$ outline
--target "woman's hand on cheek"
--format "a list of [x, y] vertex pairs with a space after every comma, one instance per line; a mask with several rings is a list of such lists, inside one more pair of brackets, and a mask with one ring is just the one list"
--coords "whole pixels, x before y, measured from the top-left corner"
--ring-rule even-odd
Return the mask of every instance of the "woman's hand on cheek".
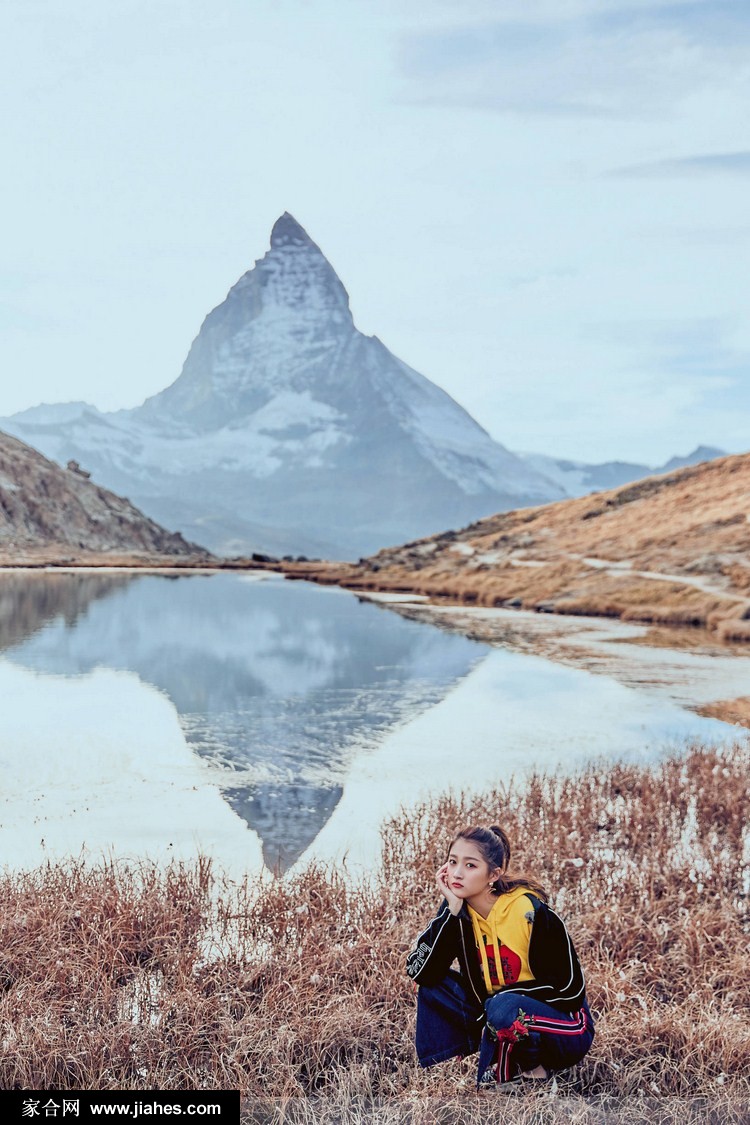
[[457, 915], [460, 911], [463, 904], [462, 899], [458, 898], [450, 888], [449, 881], [448, 865], [446, 862], [438, 871], [436, 875], [436, 884], [439, 890], [448, 902], [449, 908], [452, 914]]

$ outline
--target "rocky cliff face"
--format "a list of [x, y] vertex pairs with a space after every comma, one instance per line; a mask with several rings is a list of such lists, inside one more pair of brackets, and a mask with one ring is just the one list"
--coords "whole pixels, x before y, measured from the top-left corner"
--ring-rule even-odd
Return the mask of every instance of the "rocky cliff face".
[[36, 408], [5, 422], [7, 428], [60, 461], [75, 457], [107, 485], [130, 495], [151, 517], [181, 529], [213, 549], [230, 554], [254, 550], [350, 557], [448, 526], [456, 526], [498, 510], [559, 498], [564, 491], [495, 441], [447, 394], [395, 357], [376, 337], [366, 337], [354, 326], [345, 289], [323, 254], [293, 217], [286, 213], [274, 224], [269, 251], [234, 285], [224, 302], [207, 316], [177, 381], [136, 409], [104, 415], [84, 404]]
[[0, 433], [0, 551], [5, 555], [30, 549], [56, 547], [89, 551], [187, 556], [203, 550], [185, 541], [180, 534], [169, 532], [145, 516], [127, 500], [96, 485], [74, 464], [64, 469], [14, 437]]

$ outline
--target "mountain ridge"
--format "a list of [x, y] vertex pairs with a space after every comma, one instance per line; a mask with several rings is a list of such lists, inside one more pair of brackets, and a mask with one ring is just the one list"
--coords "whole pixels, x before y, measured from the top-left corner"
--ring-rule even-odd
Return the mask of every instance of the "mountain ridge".
[[655, 475], [666, 473], [673, 470], [726, 456], [728, 452], [715, 447], [700, 445], [685, 456], [674, 456], [662, 465], [658, 466], [620, 461], [611, 461], [599, 463], [589, 463], [528, 452], [519, 453], [522, 459], [560, 486], [569, 497], [576, 497], [626, 484]]

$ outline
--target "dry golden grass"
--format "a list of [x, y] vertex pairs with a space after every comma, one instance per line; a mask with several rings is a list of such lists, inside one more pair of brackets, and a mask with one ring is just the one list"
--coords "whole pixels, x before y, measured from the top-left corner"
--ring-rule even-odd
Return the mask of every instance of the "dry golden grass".
[[734, 699], [718, 701], [696, 708], [696, 712], [706, 717], [714, 718], [743, 727], [750, 728], [750, 695]]
[[[510, 784], [478, 799], [452, 795], [393, 819], [384, 827], [384, 862], [367, 886], [347, 885], [336, 872], [312, 866], [297, 878], [268, 886], [222, 884], [204, 863], [195, 868], [53, 866], [0, 879], [1, 1088], [54, 1089], [240, 1089], [257, 1120], [412, 1122], [496, 1120], [518, 1121], [740, 1121], [750, 1102], [750, 922], [749, 749], [739, 746], [729, 752], [694, 748], [651, 769], [623, 765], [589, 770], [573, 778], [534, 777], [524, 786]], [[579, 1069], [559, 1078], [556, 1093], [538, 1091], [516, 1100], [474, 1092], [472, 1059], [419, 1071], [413, 1055], [414, 991], [404, 972], [404, 954], [437, 905], [433, 873], [456, 825], [501, 820], [522, 848], [517, 859], [552, 889], [555, 904], [567, 919], [588, 975], [590, 1002], [599, 1022], [594, 1048]]]
[[551, 612], [613, 617], [668, 626], [685, 625], [712, 630], [720, 642], [741, 643], [750, 642], [750, 454], [721, 459], [590, 496], [535, 508], [502, 513], [455, 532], [445, 533], [387, 550], [357, 564], [293, 564], [282, 567], [288, 575], [357, 589], [418, 593], [437, 601], [486, 606], [508, 605]]
[[750, 643], [750, 620], [726, 620], [721, 622], [716, 626], [715, 631], [717, 636], [720, 640], [732, 643]]

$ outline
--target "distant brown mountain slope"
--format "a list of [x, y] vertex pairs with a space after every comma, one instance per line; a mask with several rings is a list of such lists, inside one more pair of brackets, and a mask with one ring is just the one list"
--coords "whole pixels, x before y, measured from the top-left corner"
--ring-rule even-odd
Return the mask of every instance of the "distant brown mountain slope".
[[198, 555], [208, 557], [203, 549], [185, 541], [179, 533], [169, 532], [145, 516], [127, 500], [96, 485], [80, 470], [62, 468], [19, 440], [0, 432], [0, 556], [4, 562], [40, 553], [58, 561], [61, 554], [76, 557], [82, 552], [113, 553], [120, 555], [186, 557]]
[[407, 591], [481, 606], [515, 606], [551, 612], [611, 616], [627, 620], [706, 626], [724, 640], [750, 640], [750, 454], [726, 457], [610, 490], [541, 507], [502, 513], [463, 528], [386, 550], [349, 568], [331, 566], [306, 575], [360, 589]]

